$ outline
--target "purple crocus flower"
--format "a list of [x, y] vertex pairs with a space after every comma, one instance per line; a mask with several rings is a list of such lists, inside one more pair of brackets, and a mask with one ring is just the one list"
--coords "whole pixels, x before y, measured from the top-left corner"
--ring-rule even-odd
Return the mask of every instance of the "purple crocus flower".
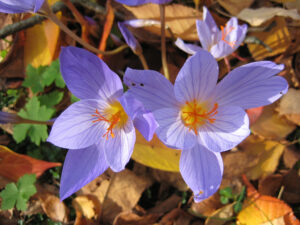
[[266, 105], [275, 101], [287, 91], [288, 85], [285, 79], [276, 75], [283, 69], [283, 65], [278, 65], [269, 61], [265, 61], [250, 63], [237, 68], [230, 72], [221, 82], [217, 84], [219, 70], [217, 62], [209, 52], [201, 50], [187, 60], [181, 69], [176, 79], [174, 86], [161, 74], [150, 70], [146, 71], [126, 69], [124, 81], [130, 87], [129, 92], [144, 104], [147, 109], [153, 112], [155, 118], [159, 125], [156, 132], [161, 141], [167, 146], [182, 150], [180, 161], [180, 170], [183, 178], [194, 193], [195, 201], [200, 201], [210, 196], [218, 189], [221, 182], [223, 171], [223, 163], [220, 153], [236, 146], [250, 134], [248, 117], [244, 109]]
[[122, 4], [125, 4], [131, 6], [135, 6], [144, 4], [148, 3], [161, 4], [166, 4], [172, 1], [173, 0], [115, 0], [118, 2]]
[[32, 12], [36, 12], [40, 9], [44, 2], [44, 0], [0, 0], [0, 12], [7, 13], [13, 13]]
[[217, 26], [213, 18], [209, 12], [206, 7], [203, 7], [203, 20], [196, 20], [196, 25], [198, 34], [202, 47], [202, 48], [196, 45], [183, 43], [185, 42], [179, 38], [178, 38], [175, 43], [180, 49], [190, 54], [194, 54], [202, 49], [209, 51], [216, 59], [221, 59], [233, 53], [240, 45], [244, 39], [247, 32], [247, 25], [238, 25], [238, 19], [235, 17], [233, 17], [227, 22], [225, 27], [221, 26], [221, 31]]
[[61, 181], [60, 194], [60, 198], [63, 200], [101, 174], [109, 167], [116, 172], [122, 171], [129, 160], [132, 153], [136, 138], [134, 125], [137, 127], [147, 140], [151, 140], [157, 125], [152, 114], [144, 110], [143, 105], [131, 96], [129, 93], [123, 94], [123, 85], [117, 74], [110, 70], [106, 64], [96, 56], [86, 50], [74, 47], [67, 47], [62, 49], [60, 56], [61, 70], [64, 79], [70, 91], [81, 100], [68, 107], [55, 121], [48, 139], [48, 141], [59, 147], [70, 149], [67, 154], [64, 164]]

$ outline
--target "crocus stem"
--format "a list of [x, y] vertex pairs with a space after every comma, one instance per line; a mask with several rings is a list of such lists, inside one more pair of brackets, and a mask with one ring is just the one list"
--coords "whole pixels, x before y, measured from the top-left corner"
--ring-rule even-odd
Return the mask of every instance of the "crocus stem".
[[16, 123], [19, 124], [23, 123], [30, 124], [37, 124], [44, 125], [48, 125], [52, 126], [54, 122], [50, 121], [39, 121], [27, 119], [22, 118], [19, 122]]
[[51, 10], [49, 6], [46, 3], [45, 5], [47, 6], [43, 7], [45, 13], [44, 17], [45, 16], [59, 26], [62, 31], [63, 31], [87, 49], [92, 52], [97, 53], [95, 54], [111, 55], [116, 54], [128, 47], [127, 45], [123, 45], [111, 51], [102, 51], [98, 49], [84, 41], [69, 29], [66, 25], [61, 22]]
[[166, 47], [165, 30], [165, 5], [161, 4], [160, 6], [160, 10], [161, 28], [161, 53], [162, 63], [163, 71], [165, 76], [168, 80], [170, 79], [168, 67], [167, 63], [166, 52]]
[[147, 70], [149, 69], [148, 65], [145, 58], [143, 54], [141, 53], [142, 54], [137, 54], [138, 58], [139, 56], [140, 61], [142, 64], [144, 69]]

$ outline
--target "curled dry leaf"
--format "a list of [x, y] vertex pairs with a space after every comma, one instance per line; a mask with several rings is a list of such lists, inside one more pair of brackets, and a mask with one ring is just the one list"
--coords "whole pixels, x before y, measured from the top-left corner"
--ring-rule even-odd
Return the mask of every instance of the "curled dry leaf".
[[292, 88], [290, 88], [287, 93], [287, 94], [283, 96], [279, 104], [279, 115], [283, 115], [290, 121], [298, 125], [300, 125], [300, 100], [299, 102], [300, 96], [300, 91]]
[[295, 20], [300, 20], [300, 16], [297, 11], [298, 10], [292, 9], [294, 10], [288, 10], [281, 8], [270, 8], [262, 7], [257, 9], [253, 9], [247, 8], [242, 10], [237, 16], [238, 18], [247, 22], [252, 26], [259, 26], [263, 24], [263, 23], [276, 16], [286, 17], [290, 17]]
[[[166, 27], [171, 30], [175, 37], [180, 37], [181, 39], [193, 41], [198, 41], [199, 39], [197, 34], [195, 22], [197, 18], [202, 20], [202, 13], [190, 7], [178, 4], [170, 4], [165, 6], [166, 23]], [[160, 21], [160, 9], [158, 4], [146, 4], [139, 6], [135, 7], [131, 7], [124, 5], [122, 10], [125, 14], [125, 19], [148, 19]], [[161, 31], [160, 30], [160, 26], [156, 25], [155, 26], [147, 27], [143, 28], [146, 30], [160, 36]], [[170, 32], [166, 32], [166, 37], [171, 37]]]
[[[291, 43], [291, 37], [284, 18], [280, 17], [277, 17], [264, 24], [264, 28], [269, 26], [272, 28], [269, 30], [258, 32], [249, 33], [248, 36], [253, 36], [257, 38], [267, 45], [272, 49], [272, 51], [268, 51], [264, 46], [257, 44], [248, 44], [249, 51], [250, 51], [252, 55], [255, 60], [261, 60], [267, 57], [278, 55], [278, 54], [286, 52], [286, 51], [289, 47]], [[272, 25], [270, 24], [274, 24], [274, 26]]]
[[83, 195], [77, 197], [73, 200], [72, 204], [75, 209], [76, 213], [76, 217], [75, 224], [73, 225], [83, 225], [87, 224], [89, 225], [93, 225], [99, 224], [100, 217], [101, 213], [101, 205], [99, 200], [96, 196], [92, 195]]
[[43, 194], [39, 194], [38, 197], [41, 202], [42, 207], [45, 213], [51, 220], [60, 222], [67, 223], [68, 221], [69, 210], [68, 209], [63, 202], [61, 202], [59, 198], [57, 196], [47, 193], [41, 193]]
[[267, 106], [264, 107], [263, 112], [256, 122], [250, 127], [253, 133], [263, 137], [266, 138], [279, 141], [283, 139], [297, 127], [286, 119], [280, 116], [275, 110], [276, 103], [271, 105]]

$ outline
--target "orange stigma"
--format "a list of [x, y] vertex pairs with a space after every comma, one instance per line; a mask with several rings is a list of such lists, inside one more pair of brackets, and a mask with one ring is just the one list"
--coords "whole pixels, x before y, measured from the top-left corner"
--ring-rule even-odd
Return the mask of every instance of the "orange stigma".
[[229, 27], [227, 30], [226, 27], [222, 26], [221, 27], [222, 35], [221, 40], [222, 40], [232, 48], [236, 47], [235, 46], [235, 41], [230, 42], [226, 40], [226, 38], [230, 33], [231, 32], [234, 30], [234, 27]]
[[109, 137], [109, 134], [113, 139], [115, 136], [113, 129], [114, 129], [123, 127], [127, 121], [128, 117], [123, 108], [119, 102], [115, 102], [103, 111], [105, 116], [103, 116], [98, 110], [98, 109], [95, 110], [95, 114], [92, 114], [93, 117], [96, 117], [96, 119], [92, 121], [93, 123], [101, 121], [107, 122], [109, 125], [106, 132], [103, 136], [104, 138], [105, 136], [107, 141]]
[[193, 101], [189, 102], [186, 101], [185, 105], [182, 107], [181, 112], [181, 118], [184, 123], [189, 129], [194, 131], [196, 135], [198, 134], [197, 129], [201, 126], [206, 123], [206, 121], [213, 123], [215, 122], [215, 118], [212, 118], [218, 113], [217, 108], [218, 110], [218, 105], [219, 104], [215, 103], [213, 108], [208, 112], [207, 107], [205, 103], [200, 103], [198, 102], [194, 99]]

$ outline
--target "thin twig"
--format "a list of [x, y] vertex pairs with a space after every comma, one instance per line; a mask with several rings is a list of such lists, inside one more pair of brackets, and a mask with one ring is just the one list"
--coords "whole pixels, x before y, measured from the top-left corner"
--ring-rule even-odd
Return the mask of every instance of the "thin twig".
[[63, 23], [58, 19], [47, 4], [44, 4], [43, 6], [43, 10], [45, 10], [45, 16], [57, 25], [59, 26], [59, 28], [87, 49], [92, 52], [97, 53], [95, 54], [111, 55], [116, 54], [128, 47], [127, 45], [123, 45], [113, 50], [109, 51], [102, 51], [96, 48], [83, 40], [74, 33]]
[[160, 6], [160, 10], [161, 28], [161, 51], [162, 65], [165, 77], [168, 79], [170, 79], [168, 67], [167, 63], [166, 50], [166, 46], [165, 29], [165, 5], [161, 4]]

